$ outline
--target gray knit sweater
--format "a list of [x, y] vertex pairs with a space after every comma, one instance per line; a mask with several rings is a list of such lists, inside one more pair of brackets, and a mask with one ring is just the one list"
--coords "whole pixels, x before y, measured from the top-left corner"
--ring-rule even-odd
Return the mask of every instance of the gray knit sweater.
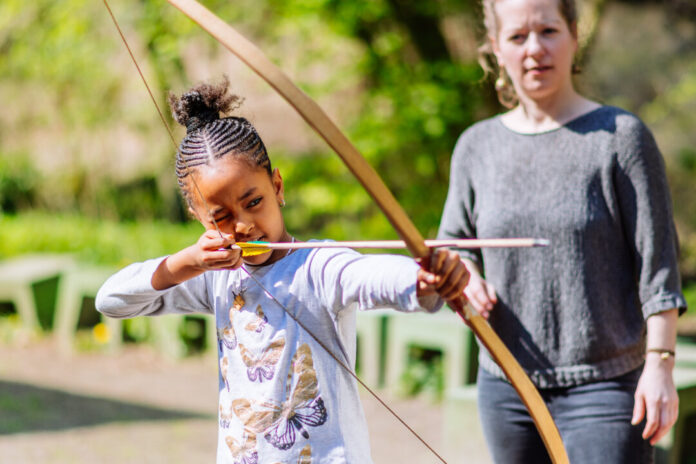
[[[606, 105], [552, 131], [530, 135], [517, 133], [505, 127], [498, 116], [474, 125], [462, 134], [453, 153], [450, 187], [439, 232], [440, 238], [469, 237], [535, 237], [551, 239], [551, 247], [530, 249], [485, 249], [481, 254], [462, 251], [462, 255], [477, 262], [498, 292], [499, 302], [489, 318], [491, 324], [539, 388], [571, 386], [617, 376], [639, 367], [643, 360], [647, 316], [676, 307], [685, 309], [677, 266], [677, 243], [662, 157], [649, 130], [632, 114]], [[492, 374], [505, 377], [484, 349], [480, 357], [481, 366]]]

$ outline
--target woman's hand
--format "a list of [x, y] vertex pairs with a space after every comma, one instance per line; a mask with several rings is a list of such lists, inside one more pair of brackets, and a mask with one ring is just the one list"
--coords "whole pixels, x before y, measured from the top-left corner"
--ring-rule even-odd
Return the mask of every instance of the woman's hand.
[[418, 284], [417, 288], [418, 296], [424, 296], [432, 294], [436, 292], [446, 301], [454, 300], [464, 297], [464, 290], [469, 280], [469, 272], [457, 253], [453, 251], [444, 249], [437, 249], [430, 257], [427, 270], [420, 268], [418, 275]]
[[241, 250], [230, 248], [235, 242], [232, 235], [219, 233], [215, 230], [206, 230], [201, 236], [196, 243], [168, 257], [158, 266], [151, 279], [151, 283], [154, 289], [159, 290], [169, 288], [199, 275], [208, 270], [237, 269], [243, 264]]
[[464, 291], [466, 297], [475, 310], [485, 318], [488, 319], [490, 312], [498, 301], [497, 295], [494, 287], [483, 279], [475, 263], [469, 260], [465, 259], [463, 261], [470, 275], [469, 281]]
[[671, 356], [666, 359], [662, 359], [660, 353], [650, 352], [646, 356], [646, 361], [635, 394], [635, 403], [631, 424], [636, 425], [646, 418], [646, 424], [642, 434], [642, 438], [650, 440], [651, 445], [655, 445], [671, 428], [677, 420], [679, 400], [673, 380], [672, 373], [675, 358]]

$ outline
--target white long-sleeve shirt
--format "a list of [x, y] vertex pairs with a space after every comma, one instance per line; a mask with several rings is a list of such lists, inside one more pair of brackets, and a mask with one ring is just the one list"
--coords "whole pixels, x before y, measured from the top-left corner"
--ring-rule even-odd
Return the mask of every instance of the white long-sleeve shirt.
[[235, 464], [297, 462], [310, 456], [313, 463], [371, 463], [367, 428], [355, 381], [280, 305], [290, 311], [341, 361], [352, 368], [355, 360], [355, 311], [388, 306], [404, 311], [438, 310], [442, 303], [438, 297], [418, 300], [416, 293], [417, 264], [410, 258], [393, 255], [363, 255], [348, 249], [296, 250], [272, 265], [247, 268], [273, 296], [271, 297], [242, 270], [228, 271], [210, 271], [169, 289], [158, 291], [151, 286], [152, 275], [164, 258], [133, 264], [116, 273], [102, 287], [97, 297], [97, 309], [106, 315], [119, 318], [172, 313], [209, 313], [215, 315], [218, 335], [219, 383], [219, 425], [217, 462]]

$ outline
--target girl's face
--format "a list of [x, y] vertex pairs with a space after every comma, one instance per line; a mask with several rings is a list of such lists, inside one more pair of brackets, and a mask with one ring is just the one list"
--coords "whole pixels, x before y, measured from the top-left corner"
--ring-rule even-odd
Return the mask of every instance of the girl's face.
[[575, 25], [569, 26], [559, 10], [558, 0], [498, 0], [495, 4], [496, 17], [498, 22], [498, 36], [491, 39], [498, 63], [505, 68], [512, 81], [517, 94], [522, 98], [527, 97], [533, 100], [540, 100], [572, 87], [571, 79], [573, 58], [577, 48], [577, 41]]
[[[246, 161], [230, 156], [224, 156], [208, 164], [197, 167], [191, 172], [200, 191], [200, 196], [194, 186], [189, 185], [193, 207], [191, 211], [207, 230], [215, 230], [215, 222], [223, 233], [231, 234], [237, 242], [255, 241], [289, 241], [290, 237], [286, 231], [280, 205], [284, 199], [283, 181], [277, 168], [270, 177], [265, 168], [252, 166]], [[275, 250], [270, 253], [244, 258], [245, 263], [253, 265], [269, 264], [285, 256], [286, 250]], [[201, 195], [207, 204], [207, 212], [202, 200]]]

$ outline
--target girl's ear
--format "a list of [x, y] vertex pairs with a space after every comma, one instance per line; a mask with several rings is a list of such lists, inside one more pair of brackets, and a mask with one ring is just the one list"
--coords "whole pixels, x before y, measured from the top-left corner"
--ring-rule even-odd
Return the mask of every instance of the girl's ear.
[[189, 213], [197, 220], [202, 223], [203, 223], [199, 215], [195, 209], [190, 205], [189, 204], [188, 209]]
[[272, 175], [272, 181], [274, 188], [277, 200], [279, 205], [285, 205], [284, 196], [284, 185], [282, 177], [278, 168], [274, 168]]

